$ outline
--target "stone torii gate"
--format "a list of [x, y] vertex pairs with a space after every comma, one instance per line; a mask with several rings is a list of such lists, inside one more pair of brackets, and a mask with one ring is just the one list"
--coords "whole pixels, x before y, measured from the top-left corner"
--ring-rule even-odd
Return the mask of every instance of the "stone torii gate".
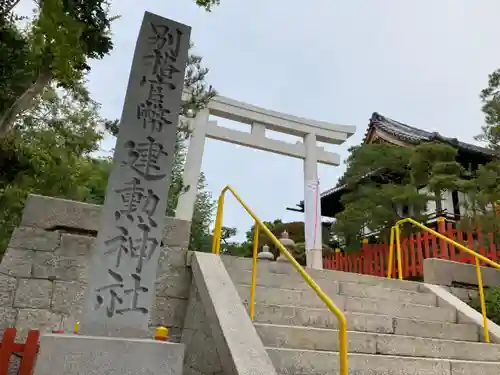
[[[336, 153], [328, 152], [322, 147], [317, 146], [317, 141], [331, 144], [340, 145], [356, 132], [354, 126], [337, 125], [324, 122], [306, 119], [262, 108], [221, 96], [217, 96], [210, 101], [206, 109], [200, 111], [195, 118], [190, 120], [191, 133], [183, 178], [184, 185], [192, 187], [179, 197], [175, 216], [180, 219], [191, 221], [197, 193], [196, 188], [201, 170], [205, 139], [210, 138], [297, 158], [304, 160], [304, 173], [305, 231], [307, 266], [318, 269], [322, 269], [322, 250], [321, 217], [317, 163], [338, 166], [340, 162], [340, 156]], [[248, 133], [219, 126], [216, 121], [209, 121], [210, 115], [250, 125], [252, 133]], [[301, 137], [304, 141], [293, 144], [268, 138], [265, 133], [266, 129], [285, 134]]]

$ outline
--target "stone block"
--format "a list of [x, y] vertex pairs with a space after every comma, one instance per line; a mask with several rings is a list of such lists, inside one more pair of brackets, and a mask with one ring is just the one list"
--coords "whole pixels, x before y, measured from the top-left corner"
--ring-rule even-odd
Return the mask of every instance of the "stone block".
[[[425, 283], [446, 286], [450, 286], [454, 283], [473, 285], [477, 285], [477, 278], [475, 265], [467, 264], [434, 258], [429, 258], [424, 260], [424, 279]], [[481, 267], [483, 281], [483, 285], [489, 287], [500, 286], [500, 271], [490, 267]]]
[[13, 300], [14, 292], [16, 288], [16, 279], [8, 275], [0, 274], [0, 306], [4, 307], [8, 306], [12, 306]]
[[181, 375], [184, 356], [184, 345], [180, 344], [143, 339], [129, 339], [96, 337], [90, 336], [47, 334], [41, 336], [40, 345], [40, 350], [35, 368], [34, 375], [53, 375], [57, 374], [74, 375], [86, 374], [101, 375]]
[[171, 297], [156, 297], [151, 313], [149, 326], [156, 327], [160, 326], [173, 327], [182, 327], [186, 314], [188, 302], [188, 299], [183, 299]]
[[[326, 308], [325, 303], [318, 297], [314, 291], [308, 290], [301, 290], [279, 289], [257, 286], [255, 294], [255, 302], [260, 303], [282, 305], [288, 305], [308, 307]], [[242, 300], [248, 303], [250, 294], [250, 287], [239, 285], [237, 289]], [[344, 296], [329, 294], [329, 296], [339, 309], [344, 309], [346, 296]]]
[[[339, 347], [338, 332], [331, 330], [307, 327], [282, 326], [263, 324], [256, 324], [255, 327], [263, 343], [267, 347], [272, 347], [296, 349], [330, 351], [339, 352]], [[377, 335], [372, 333], [349, 332], [348, 341], [348, 352], [373, 354], [377, 354]]]
[[25, 338], [29, 330], [39, 330], [42, 332], [50, 332], [53, 330], [61, 329], [63, 316], [44, 309], [19, 309], [15, 323], [15, 327], [18, 331], [17, 339], [21, 339]]
[[471, 293], [470, 295], [469, 289], [465, 288], [450, 287], [450, 292], [458, 298], [465, 302], [469, 302], [471, 298]]
[[474, 361], [497, 361], [500, 351], [498, 346], [484, 343], [475, 343], [455, 341], [446, 341], [417, 337], [411, 337], [395, 335], [377, 335], [377, 354], [407, 357], [417, 357], [443, 359], [454, 359]]
[[472, 362], [456, 361], [451, 361], [451, 375], [470, 375], [474, 374], [487, 375], [495, 375], [500, 373], [500, 363], [496, 362], [497, 363], [480, 362], [476, 361]]
[[53, 312], [59, 313], [75, 317], [78, 319], [83, 309], [84, 305], [85, 292], [88, 285], [78, 282], [54, 281], [51, 308]]
[[0, 307], [0, 333], [1, 331], [2, 333], [5, 328], [14, 327], [16, 319], [17, 314], [17, 310], [11, 307]]
[[[203, 253], [196, 253], [193, 257], [192, 270], [193, 276], [213, 340], [225, 374], [231, 374], [276, 375], [277, 372], [271, 361], [262, 342], [258, 336], [245, 308], [219, 256]], [[294, 372], [281, 372], [285, 374]]]
[[95, 237], [80, 235], [63, 233], [61, 236], [61, 244], [60, 248], [56, 252], [56, 254], [66, 256], [90, 256], [95, 242]]
[[188, 330], [184, 332], [181, 342], [185, 344], [186, 349], [185, 354], [184, 367], [195, 369], [203, 374], [213, 374], [223, 370], [214, 340], [207, 324], [205, 323], [196, 330]]
[[156, 297], [178, 297], [187, 299], [189, 295], [189, 290], [191, 283], [191, 274], [189, 269], [184, 267], [169, 267], [164, 273], [160, 275], [159, 272], [155, 283], [156, 289]]
[[392, 300], [395, 304], [399, 302], [433, 306], [437, 305], [437, 299], [435, 295], [431, 293], [421, 293], [413, 291], [402, 290], [385, 288], [383, 287], [368, 285], [362, 285], [354, 283], [346, 283], [342, 282], [340, 285], [340, 294], [343, 295], [355, 297], [381, 299]]
[[387, 315], [404, 318], [411, 318], [417, 320], [422, 320], [446, 322], [456, 322], [457, 317], [455, 309], [447, 307], [434, 307], [422, 305], [408, 304], [390, 304], [383, 300], [379, 300], [362, 298], [348, 298], [346, 302], [346, 310], [351, 311]]
[[48, 309], [50, 306], [52, 295], [52, 289], [53, 285], [52, 281], [47, 280], [29, 279], [19, 279], [18, 286], [15, 294], [14, 307], [19, 308]]
[[186, 267], [187, 252], [187, 248], [167, 246], [163, 246], [159, 256], [157, 274], [159, 276], [168, 271], [167, 270], [172, 267]]
[[203, 309], [203, 306], [199, 297], [197, 289], [195, 283], [193, 282], [190, 289], [189, 296], [189, 300], [187, 308], [188, 314], [186, 314], [183, 326], [185, 330], [195, 330], [199, 328], [199, 326], [206, 323], [206, 316]]
[[0, 290], [0, 307], [11, 307], [13, 304], [14, 296], [14, 292], [10, 291], [6, 291]]
[[191, 222], [170, 217], [165, 217], [165, 225], [163, 231], [162, 241], [164, 246], [173, 247], [178, 247], [187, 248], [189, 244], [190, 236]]
[[57, 198], [53, 198], [37, 195], [30, 195], [26, 202], [21, 223], [22, 226], [34, 227], [44, 229], [50, 229], [60, 227], [91, 231], [97, 231], [100, 219], [101, 206]]
[[422, 321], [409, 319], [395, 318], [394, 321], [394, 331], [395, 335], [412, 336], [450, 340], [469, 341], [478, 341], [478, 333], [479, 329], [478, 326], [471, 324], [459, 324], [439, 322]]
[[25, 277], [27, 278], [32, 276], [32, 270], [34, 259], [36, 253], [32, 250], [18, 249], [8, 248], [3, 256], [1, 265], [2, 267], [2, 272], [8, 274], [12, 276], [21, 277]]
[[40, 251], [53, 251], [60, 245], [60, 234], [57, 232], [52, 232], [30, 227], [19, 227], [14, 230], [8, 247]]
[[[349, 374], [383, 374], [392, 375], [401, 374], [424, 375], [450, 375], [450, 362], [446, 360], [419, 358], [411, 358], [366, 354], [359, 354], [349, 353]], [[317, 374], [334, 374], [338, 373], [339, 364], [338, 355], [334, 355], [330, 352], [322, 351], [307, 351], [273, 348], [269, 348], [268, 353], [276, 367], [277, 372], [281, 374], [306, 374], [310, 375]], [[494, 375], [493, 372], [480, 374]], [[465, 374], [476, 374], [475, 372], [463, 373]]]
[[37, 253], [34, 258], [33, 271], [32, 275], [36, 278], [41, 278], [65, 281], [74, 281], [87, 282], [88, 274], [88, 257], [79, 256], [75, 257], [61, 256], [50, 253]]

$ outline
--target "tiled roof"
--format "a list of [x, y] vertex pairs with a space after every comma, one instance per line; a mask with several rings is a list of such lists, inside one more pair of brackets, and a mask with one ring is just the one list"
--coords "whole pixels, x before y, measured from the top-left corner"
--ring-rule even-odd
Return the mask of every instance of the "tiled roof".
[[377, 128], [405, 142], [413, 144], [424, 142], [436, 141], [445, 142], [460, 149], [487, 155], [496, 156], [495, 152], [489, 149], [475, 145], [459, 141], [458, 139], [454, 138], [445, 137], [436, 132], [430, 132], [416, 128], [388, 118], [374, 111], [370, 120], [369, 129], [373, 127]]
[[[447, 143], [460, 149], [482, 154], [488, 156], [497, 156], [494, 151], [483, 147], [459, 141], [458, 139], [454, 138], [445, 137], [436, 132], [430, 132], [410, 126], [386, 117], [374, 111], [370, 120], [368, 130], [365, 137], [364, 143], [370, 129], [374, 127], [399, 139], [404, 142], [412, 144], [417, 144], [421, 142], [439, 141]], [[320, 194], [322, 198], [329, 196], [343, 190], [348, 186], [344, 185], [340, 185], [329, 189]], [[362, 179], [371, 175], [372, 175], [379, 170], [377, 169], [360, 178]]]

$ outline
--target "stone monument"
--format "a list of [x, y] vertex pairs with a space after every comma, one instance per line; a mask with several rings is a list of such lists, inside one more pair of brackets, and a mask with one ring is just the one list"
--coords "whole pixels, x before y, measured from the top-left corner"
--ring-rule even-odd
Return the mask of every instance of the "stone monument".
[[262, 248], [262, 250], [258, 253], [257, 258], [260, 260], [267, 260], [274, 261], [274, 256], [270, 251], [270, 249], [268, 245], [264, 245]]
[[[295, 256], [295, 252], [296, 246], [295, 242], [290, 238], [288, 232], [285, 230], [281, 235], [280, 239], [279, 240], [282, 245], [289, 251], [292, 256]], [[280, 251], [280, 253], [277, 259], [278, 262], [289, 262], [289, 261]]]
[[114, 154], [113, 169], [109, 178], [106, 197], [101, 216], [101, 223], [89, 267], [89, 279], [84, 313], [79, 333], [90, 336], [46, 335], [41, 339], [41, 349], [35, 375], [92, 373], [97, 374], [176, 374], [182, 371], [183, 345], [149, 340], [148, 322], [155, 292], [155, 281], [173, 159], [190, 34], [189, 27], [150, 13], [146, 11], [137, 41]]

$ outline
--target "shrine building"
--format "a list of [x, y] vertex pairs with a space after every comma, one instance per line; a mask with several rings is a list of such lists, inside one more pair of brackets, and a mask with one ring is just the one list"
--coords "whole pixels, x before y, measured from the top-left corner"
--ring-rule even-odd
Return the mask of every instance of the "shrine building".
[[[438, 133], [419, 129], [391, 119], [375, 112], [371, 116], [364, 139], [362, 144], [379, 144], [386, 143], [403, 147], [411, 147], [423, 142], [441, 142], [449, 144], [457, 149], [457, 160], [466, 170], [474, 171], [481, 165], [491, 161], [496, 157], [493, 150], [460, 141], [455, 138], [444, 137]], [[449, 220], [455, 221], [463, 214], [465, 195], [457, 191], [446, 191], [441, 194], [441, 199], [432, 200], [428, 202], [425, 214], [428, 219], [426, 223], [432, 227], [438, 217], [445, 217]], [[338, 185], [323, 192], [320, 196], [322, 218], [333, 218], [344, 209], [341, 199], [343, 195], [349, 192], [353, 188], [346, 185]], [[386, 177], [390, 171], [379, 168], [369, 173], [359, 180], [359, 185], [368, 180], [377, 181], [382, 171]], [[412, 216], [412, 207], [397, 207], [398, 215], [403, 217]], [[304, 206], [302, 201], [294, 208], [286, 208], [292, 211], [303, 212]], [[368, 237], [375, 234], [367, 228], [363, 228], [363, 236]]]

